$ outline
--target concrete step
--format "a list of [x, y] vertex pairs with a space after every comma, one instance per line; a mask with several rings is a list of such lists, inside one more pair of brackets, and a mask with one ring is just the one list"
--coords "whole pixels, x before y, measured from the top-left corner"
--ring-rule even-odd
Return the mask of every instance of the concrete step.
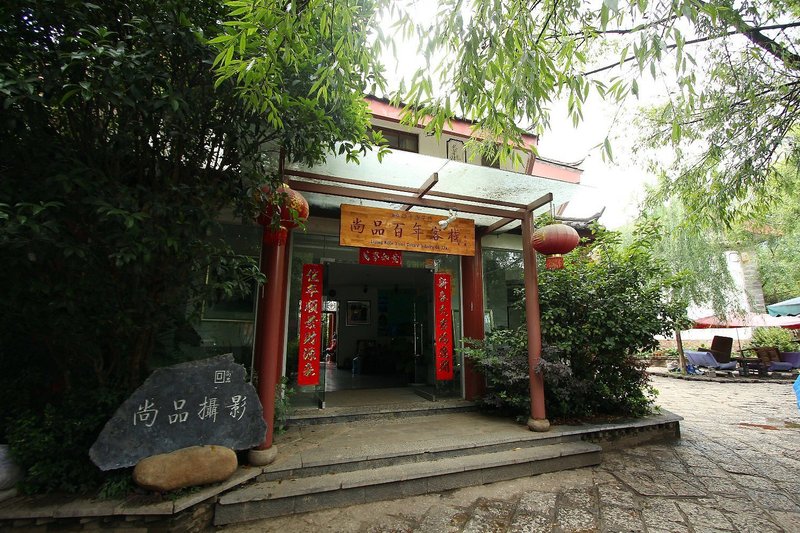
[[286, 426], [306, 426], [324, 424], [333, 424], [372, 420], [392, 420], [402, 418], [432, 416], [450, 413], [477, 412], [479, 407], [473, 402], [463, 400], [427, 401], [420, 398], [420, 402], [398, 405], [393, 404], [379, 405], [369, 405], [345, 407], [328, 407], [324, 409], [312, 408], [296, 408], [286, 421]]
[[500, 434], [480, 439], [476, 438], [450, 441], [431, 442], [409, 446], [407, 442], [400, 443], [396, 446], [386, 443], [373, 447], [348, 447], [337, 451], [329, 450], [324, 453], [314, 454], [305, 454], [292, 460], [277, 462], [265, 467], [262, 474], [258, 476], [257, 481], [269, 481], [318, 476], [373, 469], [415, 463], [421, 463], [474, 455], [484, 455], [524, 448], [539, 447], [572, 443], [580, 440], [580, 435], [564, 435], [553, 433], [533, 433], [526, 428], [509, 434]]
[[602, 447], [586, 442], [576, 441], [471, 454], [436, 458], [430, 457], [426, 460], [304, 477], [296, 477], [254, 483], [221, 496], [215, 510], [215, 526], [297, 513], [443, 491], [466, 486], [478, 485], [550, 472], [600, 464]]

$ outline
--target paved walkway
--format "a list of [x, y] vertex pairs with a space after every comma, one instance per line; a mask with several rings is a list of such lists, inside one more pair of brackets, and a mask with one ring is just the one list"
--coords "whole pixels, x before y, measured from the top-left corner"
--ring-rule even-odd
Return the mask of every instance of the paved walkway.
[[790, 383], [729, 383], [699, 382], [656, 377], [652, 378], [660, 393], [657, 404], [684, 417], [682, 441], [673, 444], [644, 446], [622, 451], [607, 451], [600, 466], [410, 498], [340, 508], [225, 527], [224, 532], [427, 532], [631, 532], [800, 532], [800, 413]]

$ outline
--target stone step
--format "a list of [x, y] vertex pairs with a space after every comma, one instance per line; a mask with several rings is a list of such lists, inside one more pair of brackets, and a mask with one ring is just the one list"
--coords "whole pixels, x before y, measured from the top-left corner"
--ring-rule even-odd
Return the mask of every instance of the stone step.
[[287, 418], [286, 426], [308, 426], [312, 425], [345, 423], [369, 420], [389, 420], [403, 418], [431, 416], [449, 413], [477, 412], [479, 407], [473, 402], [462, 400], [449, 400], [440, 402], [422, 401], [418, 404], [402, 405], [373, 405], [350, 407], [328, 407], [324, 409], [313, 408], [295, 409], [292, 415]]
[[391, 466], [434, 461], [442, 459], [475, 455], [483, 455], [526, 448], [572, 443], [580, 440], [580, 435], [565, 435], [554, 433], [536, 433], [525, 429], [517, 432], [486, 437], [452, 441], [429, 442], [424, 445], [417, 445], [409, 447], [407, 441], [396, 446], [389, 445], [379, 448], [346, 448], [337, 453], [330, 451], [318, 454], [305, 454], [292, 460], [284, 460], [264, 467], [262, 474], [258, 476], [257, 481], [267, 481], [318, 476], [363, 470], [369, 470]]
[[303, 512], [444, 491], [466, 486], [478, 485], [562, 470], [597, 465], [601, 459], [601, 447], [587, 442], [577, 441], [457, 456], [307, 477], [288, 478], [254, 483], [221, 496], [215, 510], [215, 525], [222, 525]]

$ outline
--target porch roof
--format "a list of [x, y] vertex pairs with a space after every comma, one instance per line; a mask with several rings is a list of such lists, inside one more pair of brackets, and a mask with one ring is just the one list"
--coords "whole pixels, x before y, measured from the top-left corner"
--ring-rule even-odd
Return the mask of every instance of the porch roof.
[[348, 163], [344, 156], [330, 156], [325, 163], [309, 167], [291, 164], [286, 166], [285, 172], [290, 178], [291, 187], [303, 192], [314, 212], [336, 212], [342, 203], [358, 203], [362, 205], [395, 209], [406, 209], [446, 216], [448, 207], [455, 209], [460, 217], [473, 219], [483, 232], [506, 231], [518, 228], [525, 211], [535, 209], [540, 213], [548, 209], [550, 200], [556, 207], [568, 201], [581, 190], [590, 188], [578, 184], [439, 158], [410, 152], [396, 151], [388, 154], [379, 162], [375, 153], [371, 152], [362, 157], [359, 164]]

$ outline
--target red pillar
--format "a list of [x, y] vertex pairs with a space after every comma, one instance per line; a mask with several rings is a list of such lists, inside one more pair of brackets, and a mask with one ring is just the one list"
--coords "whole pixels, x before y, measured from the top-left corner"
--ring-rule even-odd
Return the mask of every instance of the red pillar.
[[263, 409], [263, 416], [268, 428], [264, 441], [258, 447], [259, 451], [272, 447], [275, 400], [275, 389], [277, 382], [279, 360], [283, 352], [281, 342], [284, 320], [281, 310], [285, 299], [285, 294], [282, 290], [286, 283], [282, 280], [287, 260], [286, 246], [262, 243], [261, 268], [267, 279], [259, 299], [257, 331], [259, 335], [256, 342], [259, 350], [256, 354], [256, 366], [258, 373], [258, 393]]
[[538, 277], [535, 253], [531, 243], [533, 227], [533, 212], [527, 211], [522, 222], [522, 235], [525, 293], [526, 321], [528, 337], [528, 358], [529, 362], [531, 414], [527, 426], [534, 431], [548, 431], [550, 427], [549, 422], [546, 417], [544, 402], [544, 390], [542, 373], [534, 372], [540, 361], [542, 348], [538, 285]]
[[[482, 263], [482, 250], [480, 237], [476, 237], [474, 256], [461, 256], [463, 308], [463, 335], [466, 343], [471, 339], [482, 340], [484, 336], [484, 309]], [[485, 392], [485, 379], [475, 368], [473, 362], [465, 357], [464, 364], [465, 398], [470, 401], [481, 397]]]
[[280, 309], [279, 313], [280, 321], [280, 331], [278, 343], [278, 354], [276, 358], [276, 374], [278, 381], [283, 374], [284, 362], [284, 349], [286, 345], [286, 328], [287, 306], [287, 300], [286, 295], [288, 290], [288, 286], [290, 262], [288, 259], [288, 252], [292, 238], [292, 231], [289, 231], [288, 234], [285, 249], [287, 256], [283, 263], [283, 267], [281, 275], [280, 302]]

